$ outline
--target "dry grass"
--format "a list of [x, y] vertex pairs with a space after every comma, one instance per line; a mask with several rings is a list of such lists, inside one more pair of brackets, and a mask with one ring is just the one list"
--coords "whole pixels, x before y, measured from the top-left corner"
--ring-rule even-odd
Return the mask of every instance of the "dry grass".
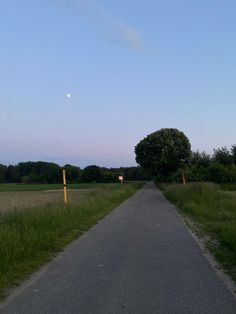
[[[46, 191], [27, 191], [5, 192], [0, 192], [0, 212], [4, 212], [13, 210], [18, 209], [37, 208], [44, 207], [48, 205], [63, 205], [63, 190], [48, 190]], [[69, 205], [74, 205], [78, 204], [81, 199], [90, 194], [93, 189], [84, 189], [76, 190], [68, 189], [68, 201]]]

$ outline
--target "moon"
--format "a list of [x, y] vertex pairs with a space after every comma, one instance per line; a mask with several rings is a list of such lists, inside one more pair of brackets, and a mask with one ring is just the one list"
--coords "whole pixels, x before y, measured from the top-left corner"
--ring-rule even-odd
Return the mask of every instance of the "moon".
[[71, 94], [69, 93], [67, 93], [67, 98], [71, 98]]

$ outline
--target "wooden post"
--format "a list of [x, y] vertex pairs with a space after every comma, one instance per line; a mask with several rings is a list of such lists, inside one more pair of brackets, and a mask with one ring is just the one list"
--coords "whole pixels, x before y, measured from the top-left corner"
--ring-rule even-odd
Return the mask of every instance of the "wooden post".
[[64, 192], [64, 203], [66, 207], [67, 204], [67, 192], [66, 177], [66, 170], [63, 170], [63, 178]]

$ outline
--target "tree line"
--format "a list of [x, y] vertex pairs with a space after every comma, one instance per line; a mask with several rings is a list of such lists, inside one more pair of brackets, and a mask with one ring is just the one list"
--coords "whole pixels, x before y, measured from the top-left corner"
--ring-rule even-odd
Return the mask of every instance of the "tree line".
[[230, 149], [228, 149], [225, 147], [214, 149], [214, 153], [211, 155], [204, 152], [192, 152], [190, 158], [183, 167], [172, 174], [172, 180], [177, 182], [181, 175], [181, 173], [183, 170], [188, 180], [188, 181], [197, 182], [205, 181], [219, 183], [236, 183], [236, 145], [232, 145]]
[[236, 145], [232, 145], [229, 150], [225, 147], [214, 149], [213, 154], [208, 154], [205, 152], [191, 151], [191, 145], [188, 139], [184, 133], [176, 129], [170, 128], [164, 128], [162, 129], [150, 134], [140, 141], [135, 147], [136, 159], [137, 163], [145, 169], [149, 171], [153, 178], [160, 182], [180, 182], [183, 176], [189, 181], [196, 182], [204, 181], [220, 183], [236, 183]]
[[123, 175], [126, 181], [133, 181], [146, 180], [150, 179], [150, 175], [142, 167], [132, 167], [110, 168], [101, 167], [94, 165], [88, 166], [82, 170], [80, 167], [67, 164], [62, 167], [55, 163], [39, 161], [35, 162], [27, 161], [29, 162], [21, 162], [16, 165], [11, 165], [7, 166], [0, 163], [0, 183], [23, 183], [27, 184], [32, 183], [38, 184], [38, 183], [42, 184], [62, 183], [62, 169], [66, 170], [67, 182], [70, 183], [90, 183], [94, 182], [101, 183], [107, 183], [118, 182], [118, 176]]
[[162, 182], [180, 182], [184, 174], [187, 181], [194, 182], [206, 181], [220, 183], [236, 183], [236, 145], [232, 145], [229, 150], [225, 147], [214, 149], [213, 155], [205, 152], [191, 151], [191, 145], [188, 139], [184, 133], [176, 129], [170, 128], [165, 128], [148, 135], [135, 146], [136, 160], [139, 166], [135, 167], [108, 168], [91, 165], [81, 169], [80, 167], [67, 164], [62, 167], [55, 163], [39, 161], [37, 162], [21, 162], [16, 165], [7, 165], [0, 164], [0, 183], [62, 183], [62, 169], [66, 170], [68, 183], [91, 183], [96, 182], [101, 183], [118, 182], [118, 178], [121, 174], [126, 181], [149, 180], [153, 178]]

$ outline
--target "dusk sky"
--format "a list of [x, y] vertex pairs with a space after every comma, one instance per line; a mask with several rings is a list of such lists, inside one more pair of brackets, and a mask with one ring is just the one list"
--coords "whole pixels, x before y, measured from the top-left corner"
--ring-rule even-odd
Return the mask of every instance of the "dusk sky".
[[60, 164], [70, 163], [82, 167], [93, 164], [101, 166], [130, 166], [135, 165], [134, 147], [143, 137], [161, 128], [177, 128], [185, 133], [189, 139], [193, 149], [212, 153], [213, 149], [225, 146], [230, 148], [236, 141], [236, 0], [121, 0], [117, 1], [105, 0], [43, 0], [39, 1], [25, 0], [2, 0], [0, 6], [0, 104], [1, 108], [0, 123], [0, 162], [5, 164], [40, 160], [56, 162]]

